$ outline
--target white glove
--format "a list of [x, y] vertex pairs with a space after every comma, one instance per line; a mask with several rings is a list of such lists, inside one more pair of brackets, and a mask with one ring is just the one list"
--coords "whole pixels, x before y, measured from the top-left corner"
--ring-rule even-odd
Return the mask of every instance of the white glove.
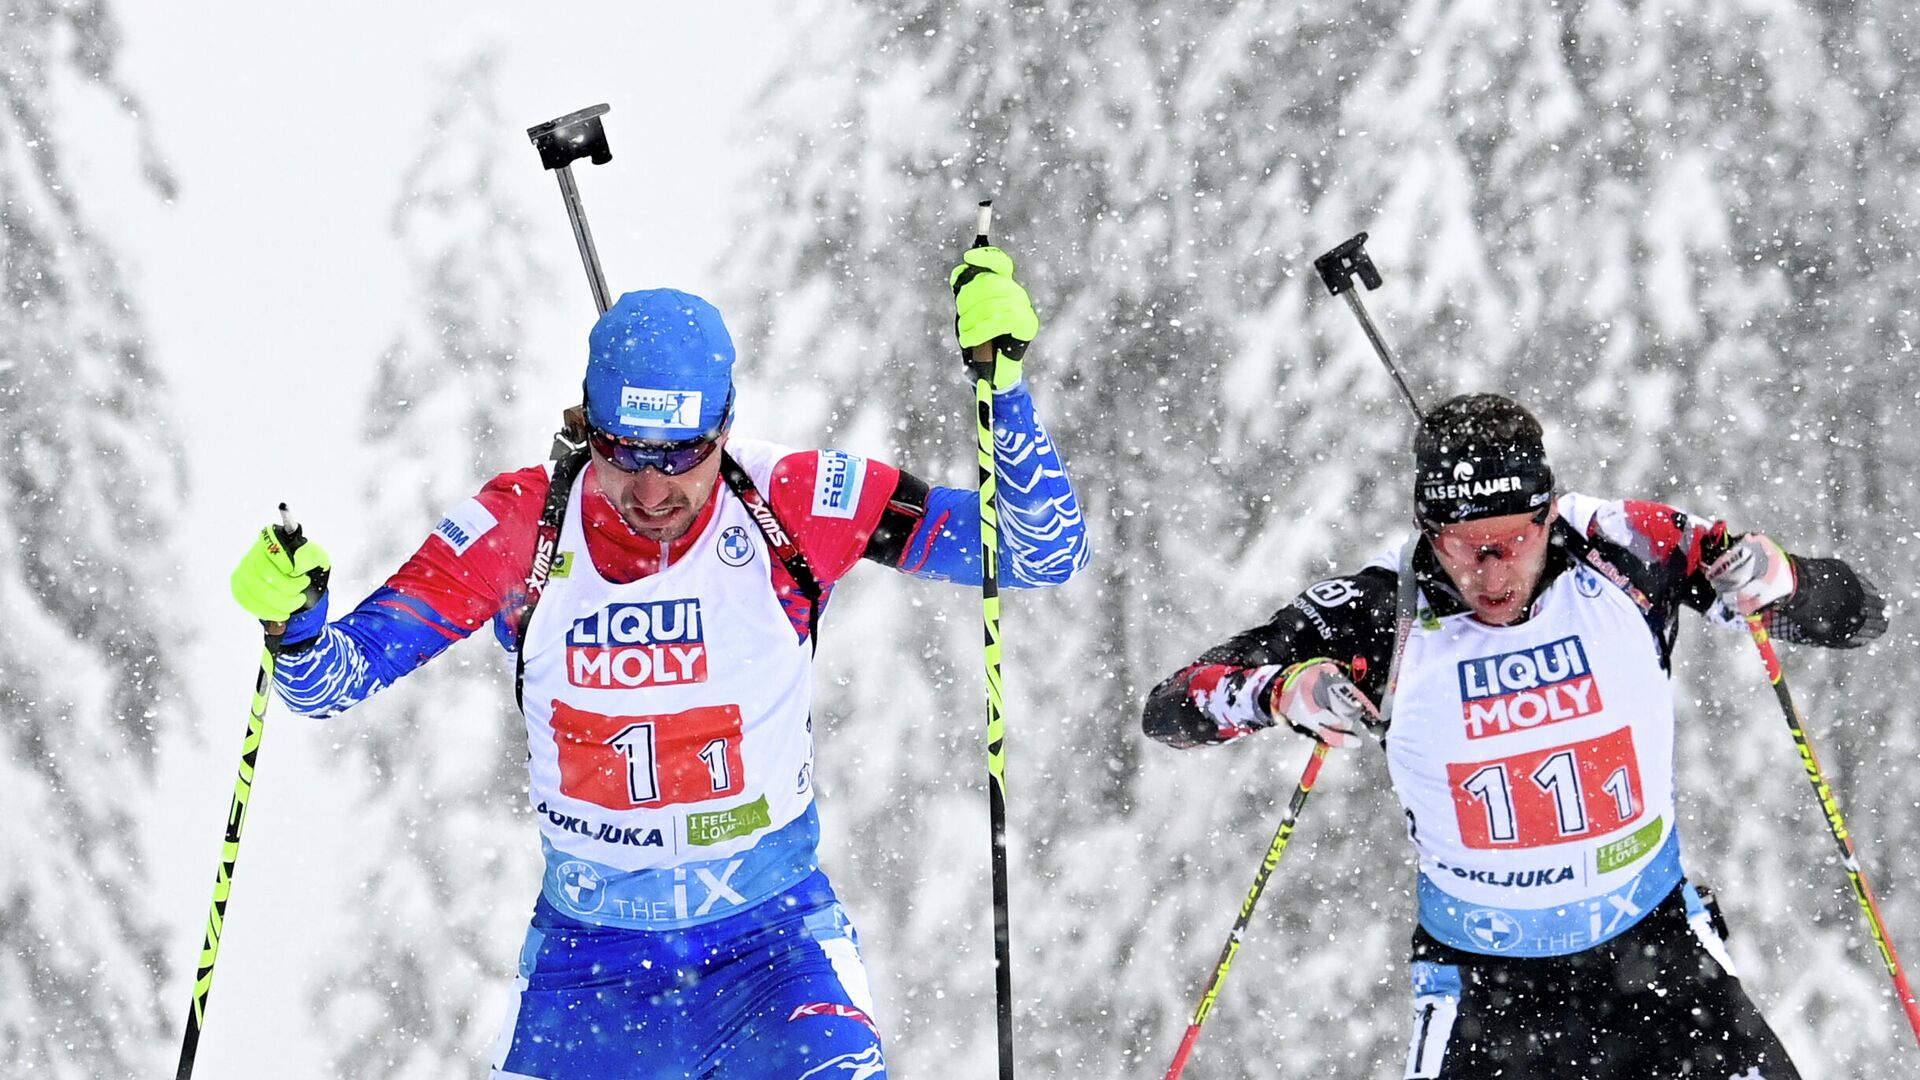
[[1268, 688], [1269, 713], [1299, 732], [1331, 746], [1344, 748], [1359, 745], [1367, 729], [1380, 723], [1376, 708], [1335, 662], [1325, 658], [1316, 658], [1292, 665], [1274, 677]]
[[1706, 578], [1719, 596], [1719, 601], [1711, 615], [1719, 621], [1736, 622], [1792, 595], [1797, 587], [1796, 575], [1791, 559], [1777, 543], [1760, 533], [1749, 533], [1705, 569]]

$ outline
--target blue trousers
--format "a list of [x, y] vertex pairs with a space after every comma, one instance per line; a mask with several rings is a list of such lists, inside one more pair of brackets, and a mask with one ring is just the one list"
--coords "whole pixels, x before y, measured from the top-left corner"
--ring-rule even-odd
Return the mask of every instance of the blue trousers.
[[824, 874], [817, 872], [791, 889], [723, 919], [680, 930], [645, 931], [581, 924], [540, 900], [521, 957], [517, 1006], [503, 1033], [491, 1076], [499, 1080], [884, 1080], [886, 1072], [854, 931]]

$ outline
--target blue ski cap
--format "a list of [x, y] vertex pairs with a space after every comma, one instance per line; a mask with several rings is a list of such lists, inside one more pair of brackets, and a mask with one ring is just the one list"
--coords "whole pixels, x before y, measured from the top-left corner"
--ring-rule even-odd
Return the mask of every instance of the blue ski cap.
[[725, 420], [732, 396], [733, 343], [717, 309], [703, 298], [670, 288], [627, 292], [596, 322], [589, 336], [590, 353], [583, 387], [588, 420], [593, 428], [619, 438], [669, 442], [691, 439], [716, 432]]

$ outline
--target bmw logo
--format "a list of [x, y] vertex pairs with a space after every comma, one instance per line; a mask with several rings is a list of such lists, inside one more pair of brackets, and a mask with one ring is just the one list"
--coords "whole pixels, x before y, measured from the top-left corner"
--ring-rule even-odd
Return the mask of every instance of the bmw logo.
[[738, 567], [746, 565], [753, 558], [753, 546], [747, 533], [743, 527], [736, 525], [725, 528], [719, 538], [717, 544], [717, 551], [722, 561], [730, 566]]
[[561, 865], [554, 870], [554, 875], [562, 895], [573, 910], [583, 913], [591, 913], [599, 910], [604, 898], [602, 876], [589, 864], [578, 861], [570, 861]]
[[1512, 916], [1500, 911], [1489, 909], [1475, 909], [1465, 915], [1464, 924], [1467, 934], [1487, 950], [1493, 952], [1503, 952], [1512, 948], [1520, 942], [1522, 934], [1521, 926]]
[[1599, 577], [1592, 571], [1584, 567], [1580, 567], [1575, 570], [1574, 578], [1577, 591], [1583, 596], [1590, 598], [1597, 597], [1602, 589], [1602, 583]]

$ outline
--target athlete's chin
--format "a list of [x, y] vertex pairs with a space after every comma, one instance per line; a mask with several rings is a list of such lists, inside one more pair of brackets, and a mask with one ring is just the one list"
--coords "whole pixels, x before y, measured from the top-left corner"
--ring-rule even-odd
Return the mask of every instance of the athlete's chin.
[[1494, 625], [1505, 625], [1519, 621], [1524, 613], [1525, 605], [1516, 593], [1510, 593], [1498, 598], [1486, 597], [1475, 597], [1471, 605], [1477, 618], [1484, 622]]

